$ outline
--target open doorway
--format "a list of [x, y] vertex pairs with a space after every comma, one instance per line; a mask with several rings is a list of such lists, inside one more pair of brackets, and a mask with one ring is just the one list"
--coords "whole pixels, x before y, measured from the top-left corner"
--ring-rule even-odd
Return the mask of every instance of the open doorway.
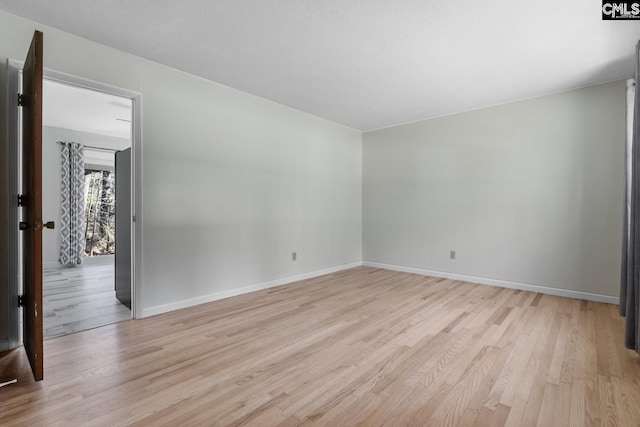
[[43, 85], [43, 124], [42, 141], [43, 217], [53, 219], [57, 225], [55, 232], [43, 234], [43, 329], [46, 339], [130, 319], [131, 315], [131, 192], [132, 99], [45, 79]]
[[0, 340], [0, 350], [10, 350], [24, 345], [36, 381], [43, 380], [43, 301], [42, 297], [43, 259], [42, 247], [43, 230], [54, 231], [54, 221], [42, 219], [42, 146], [43, 78], [70, 86], [118, 96], [131, 101], [132, 107], [130, 128], [129, 171], [131, 182], [128, 199], [129, 205], [128, 221], [131, 247], [126, 256], [130, 262], [127, 271], [120, 271], [128, 277], [131, 317], [138, 318], [142, 305], [141, 273], [142, 243], [142, 179], [141, 175], [142, 159], [142, 94], [126, 89], [45, 68], [43, 68], [43, 33], [36, 30], [24, 62], [11, 59], [7, 60], [7, 93], [18, 96], [8, 96], [7, 149], [7, 185], [9, 204], [7, 211], [7, 259], [8, 297], [7, 302], [8, 338], [5, 343]]

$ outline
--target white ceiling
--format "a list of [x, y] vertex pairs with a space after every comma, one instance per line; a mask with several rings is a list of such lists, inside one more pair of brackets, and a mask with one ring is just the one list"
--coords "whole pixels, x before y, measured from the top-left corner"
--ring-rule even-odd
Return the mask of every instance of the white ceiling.
[[633, 76], [634, 45], [640, 37], [640, 21], [602, 21], [600, 0], [495, 0], [487, 1], [455, 0], [442, 1], [424, 0], [139, 0], [135, 1], [37, 0], [0, 0], [0, 9], [205, 78], [364, 131], [449, 114]]
[[121, 138], [131, 139], [132, 100], [100, 92], [60, 83], [45, 79], [43, 85], [43, 126], [48, 126]]

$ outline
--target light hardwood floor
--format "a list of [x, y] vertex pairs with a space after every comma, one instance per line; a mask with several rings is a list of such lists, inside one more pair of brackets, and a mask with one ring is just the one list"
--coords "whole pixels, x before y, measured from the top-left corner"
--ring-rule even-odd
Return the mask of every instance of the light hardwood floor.
[[595, 425], [640, 426], [640, 357], [623, 347], [623, 323], [616, 306], [362, 267], [145, 319], [124, 322], [46, 341], [45, 346], [45, 381], [33, 383], [22, 349], [0, 355], [0, 382], [18, 377], [18, 383], [0, 389], [0, 425], [72, 425], [93, 426], [116, 425], [216, 425], [291, 426], [295, 425], [538, 426], [584, 426]]
[[116, 299], [114, 288], [114, 256], [90, 257], [81, 265], [74, 267], [63, 267], [43, 270], [43, 310], [44, 335], [45, 339], [68, 334], [131, 319], [131, 311]]

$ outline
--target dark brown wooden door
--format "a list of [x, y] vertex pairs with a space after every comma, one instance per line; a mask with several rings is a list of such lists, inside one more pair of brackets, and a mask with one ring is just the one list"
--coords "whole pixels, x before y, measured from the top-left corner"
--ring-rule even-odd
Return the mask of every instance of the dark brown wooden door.
[[21, 222], [24, 272], [23, 277], [23, 337], [24, 347], [29, 359], [36, 381], [43, 380], [43, 320], [42, 297], [42, 97], [43, 75], [43, 33], [36, 31], [26, 58], [23, 70], [22, 113], [22, 181], [23, 209]]

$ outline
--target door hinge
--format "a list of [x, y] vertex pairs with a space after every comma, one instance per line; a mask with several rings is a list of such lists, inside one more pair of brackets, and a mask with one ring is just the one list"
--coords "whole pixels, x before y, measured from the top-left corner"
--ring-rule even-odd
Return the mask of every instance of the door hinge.
[[26, 206], [27, 199], [25, 195], [18, 195], [18, 199], [17, 204], [19, 207], [22, 206]]
[[18, 307], [24, 307], [24, 295], [19, 295], [18, 298]]
[[25, 98], [23, 94], [18, 94], [18, 106], [24, 106], [25, 100]]

